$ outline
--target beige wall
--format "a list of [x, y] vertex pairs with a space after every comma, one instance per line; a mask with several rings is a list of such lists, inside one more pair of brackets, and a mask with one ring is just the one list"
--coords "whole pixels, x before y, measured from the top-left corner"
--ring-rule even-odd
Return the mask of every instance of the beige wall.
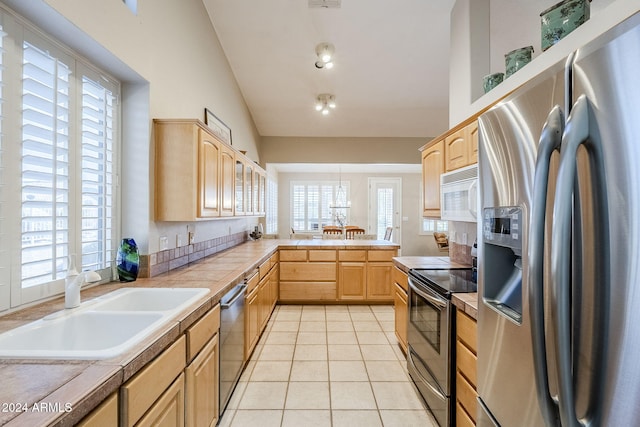
[[270, 163], [378, 163], [401, 164], [420, 164], [420, 157], [419, 148], [428, 142], [432, 138], [353, 138], [263, 137], [261, 148], [261, 159], [265, 164]]

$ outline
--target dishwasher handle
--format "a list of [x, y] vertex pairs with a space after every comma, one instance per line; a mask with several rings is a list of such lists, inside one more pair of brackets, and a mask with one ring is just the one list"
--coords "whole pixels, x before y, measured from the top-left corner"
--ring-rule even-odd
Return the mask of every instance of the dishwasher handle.
[[221, 300], [220, 306], [222, 310], [227, 309], [231, 307], [239, 298], [243, 296], [245, 289], [246, 291], [247, 285], [245, 284], [241, 284], [243, 285], [239, 285], [235, 288], [237, 289], [235, 293], [228, 303], [223, 303]]

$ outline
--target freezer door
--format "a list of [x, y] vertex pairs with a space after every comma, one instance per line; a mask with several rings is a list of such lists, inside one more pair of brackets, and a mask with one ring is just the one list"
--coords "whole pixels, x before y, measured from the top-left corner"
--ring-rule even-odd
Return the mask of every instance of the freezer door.
[[[585, 119], [589, 127], [587, 146], [598, 138], [601, 142], [608, 206], [603, 207], [593, 198], [592, 179], [596, 165], [591, 152], [583, 147], [579, 149], [577, 167], [580, 221], [574, 232], [579, 243], [573, 250], [581, 264], [574, 263], [575, 276], [581, 278], [581, 284], [576, 282], [572, 291], [574, 308], [571, 328], [573, 352], [572, 363], [577, 401], [575, 407], [569, 409], [579, 417], [603, 426], [637, 425], [640, 414], [640, 366], [637, 359], [640, 352], [640, 293], [637, 288], [640, 283], [640, 157], [640, 80], [637, 73], [640, 68], [640, 14], [636, 14], [577, 52], [574, 68], [574, 97], [586, 106]], [[592, 315], [606, 304], [609, 310], [603, 342], [593, 342], [593, 327], [602, 321]], [[584, 392], [594, 387], [598, 388], [597, 377], [590, 373], [605, 357], [604, 391], [602, 395]], [[607, 216], [608, 242], [599, 244], [599, 223]], [[606, 296], [598, 298], [597, 291], [609, 286]], [[598, 278], [607, 262], [609, 266], [606, 277]]]
[[[537, 150], [541, 132], [550, 111], [555, 107], [565, 110], [565, 62], [555, 65], [494, 107], [479, 118], [479, 187], [482, 212], [491, 212], [491, 208], [507, 207], [521, 215], [519, 222], [521, 251], [491, 243], [484, 238], [483, 221], [479, 222], [479, 246], [478, 291], [481, 299], [478, 316], [478, 393], [489, 414], [501, 427], [544, 426], [536, 391], [529, 306], [528, 249], [528, 229], [531, 225], [532, 197]], [[493, 297], [500, 296], [501, 279], [511, 287], [519, 286], [517, 298], [521, 299], [521, 316], [508, 316], [499, 310]], [[550, 367], [551, 393], [555, 391], [554, 368]], [[521, 269], [521, 282], [514, 285], [514, 273]], [[550, 196], [552, 201], [554, 181], [552, 177], [549, 184]], [[552, 176], [557, 165], [555, 154], [552, 159]], [[485, 414], [478, 413], [478, 420], [486, 419]], [[550, 219], [546, 227], [550, 230]], [[493, 298], [491, 305], [486, 302]]]

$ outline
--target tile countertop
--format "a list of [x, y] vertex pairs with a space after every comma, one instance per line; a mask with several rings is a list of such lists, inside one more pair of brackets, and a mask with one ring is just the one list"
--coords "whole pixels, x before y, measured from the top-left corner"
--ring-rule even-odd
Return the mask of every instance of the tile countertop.
[[[264, 239], [248, 242], [156, 277], [137, 280], [129, 283], [113, 282], [95, 286], [82, 291], [82, 302], [124, 287], [155, 287], [208, 288], [212, 292], [187, 308], [163, 328], [147, 338], [127, 352], [111, 359], [101, 360], [68, 360], [0, 359], [0, 372], [4, 386], [0, 392], [0, 425], [17, 426], [30, 425], [34, 426], [47, 425], [61, 426], [74, 425], [176, 339], [201, 316], [217, 303], [227, 291], [257, 271], [257, 267], [265, 261], [278, 249], [399, 249], [398, 245], [386, 241], [302, 240], [286, 240]], [[64, 296], [0, 316], [0, 332], [6, 331], [64, 309]]]
[[[401, 256], [393, 258], [394, 265], [407, 274], [411, 268], [431, 268], [435, 269], [460, 268], [470, 267], [471, 266], [451, 261], [449, 257], [442, 257]], [[464, 312], [474, 319], [477, 319], [478, 296], [477, 293], [455, 293], [452, 298], [453, 304], [460, 310]]]

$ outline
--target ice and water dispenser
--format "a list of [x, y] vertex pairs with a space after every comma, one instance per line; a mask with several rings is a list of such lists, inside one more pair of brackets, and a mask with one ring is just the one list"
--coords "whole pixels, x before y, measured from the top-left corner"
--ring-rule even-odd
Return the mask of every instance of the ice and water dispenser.
[[518, 207], [493, 207], [483, 209], [483, 252], [484, 260], [482, 297], [484, 302], [493, 309], [520, 325], [522, 318], [522, 209]]

